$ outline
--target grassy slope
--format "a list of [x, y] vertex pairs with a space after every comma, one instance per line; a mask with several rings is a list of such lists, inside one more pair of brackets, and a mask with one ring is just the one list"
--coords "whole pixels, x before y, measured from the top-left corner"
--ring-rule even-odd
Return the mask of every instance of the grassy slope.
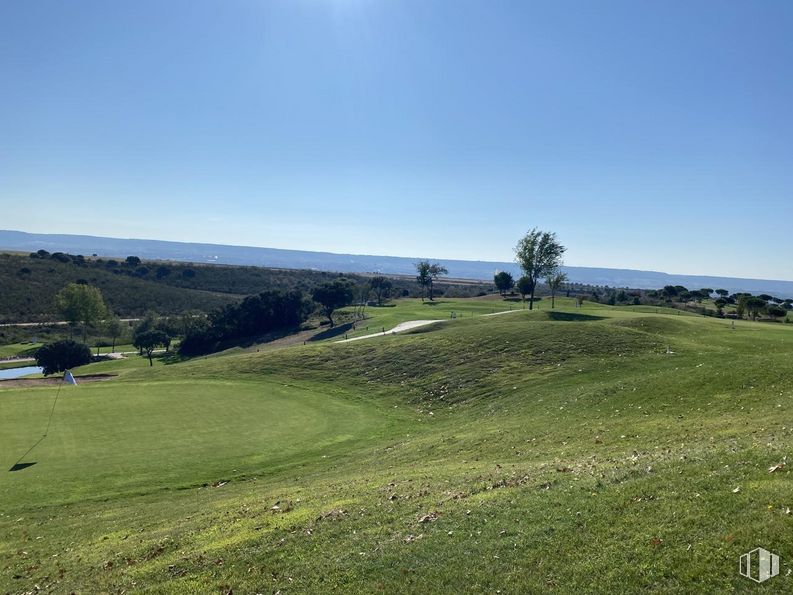
[[15, 344], [0, 345], [0, 358], [7, 357], [32, 357], [35, 352], [42, 344], [40, 343], [13, 343]]
[[[781, 555], [783, 576], [789, 567], [792, 499], [788, 469], [767, 473], [790, 452], [793, 336], [788, 326], [740, 323], [734, 332], [726, 322], [689, 316], [658, 315], [591, 305], [559, 315], [544, 311], [462, 320], [424, 332], [342, 345], [319, 345], [204, 359], [148, 369], [131, 360], [120, 364], [123, 376], [114, 382], [65, 390], [50, 435], [34, 453], [38, 464], [21, 472], [0, 474], [0, 590], [17, 591], [51, 583], [56, 591], [138, 589], [203, 592], [224, 588], [242, 592], [449, 592], [722, 591], [752, 587], [736, 574], [737, 555], [761, 544]], [[0, 392], [0, 462], [8, 467], [39, 433], [53, 393], [51, 389]], [[791, 577], [780, 576], [756, 590], [792, 591]], [[222, 479], [233, 480], [220, 488], [192, 487]], [[431, 512], [437, 519], [421, 524], [419, 518]]]

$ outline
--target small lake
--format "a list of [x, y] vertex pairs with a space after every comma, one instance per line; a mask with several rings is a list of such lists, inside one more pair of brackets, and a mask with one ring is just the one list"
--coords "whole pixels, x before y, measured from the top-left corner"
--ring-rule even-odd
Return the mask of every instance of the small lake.
[[27, 366], [23, 367], [6, 369], [0, 369], [0, 380], [5, 379], [14, 379], [26, 376], [32, 374], [42, 373], [43, 368], [36, 366]]

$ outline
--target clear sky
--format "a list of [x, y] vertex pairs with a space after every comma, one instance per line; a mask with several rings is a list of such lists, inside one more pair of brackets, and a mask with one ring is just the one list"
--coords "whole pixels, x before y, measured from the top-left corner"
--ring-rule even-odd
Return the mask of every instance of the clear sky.
[[224, 243], [342, 252], [510, 261], [517, 237], [533, 226], [556, 231], [568, 248], [566, 264], [663, 270], [669, 272], [793, 279], [790, 238], [793, 221], [793, 5], [790, 0], [528, 1], [256, 0], [7, 1], [0, 3], [0, 229]]

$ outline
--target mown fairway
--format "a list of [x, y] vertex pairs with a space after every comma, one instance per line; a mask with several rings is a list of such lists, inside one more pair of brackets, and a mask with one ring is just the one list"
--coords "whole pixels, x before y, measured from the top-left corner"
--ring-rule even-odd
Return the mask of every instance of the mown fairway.
[[[563, 299], [559, 308], [457, 320], [408, 334], [339, 345], [329, 343], [215, 357], [151, 368], [123, 362], [119, 379], [62, 390], [48, 437], [24, 460], [37, 465], [13, 473], [6, 471], [43, 432], [55, 392], [49, 388], [0, 390], [0, 592], [25, 592], [38, 587], [55, 592], [374, 592], [660, 592], [792, 591], [793, 486], [788, 466], [793, 428], [793, 327], [739, 322], [735, 330], [724, 320], [589, 305], [579, 310]], [[760, 545], [781, 556], [781, 574], [760, 587], [737, 575], [738, 555]], [[400, 308], [425, 308], [413, 300], [391, 309], [397, 322]]]

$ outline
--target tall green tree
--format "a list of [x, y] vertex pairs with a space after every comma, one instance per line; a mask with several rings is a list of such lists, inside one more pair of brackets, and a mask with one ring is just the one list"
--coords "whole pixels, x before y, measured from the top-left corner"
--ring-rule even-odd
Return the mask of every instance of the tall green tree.
[[433, 302], [433, 285], [436, 280], [440, 277], [448, 274], [448, 270], [444, 267], [437, 263], [433, 263], [430, 267], [429, 300]]
[[427, 289], [432, 281], [430, 273], [431, 264], [427, 261], [421, 261], [415, 264], [417, 274], [416, 279], [422, 290], [422, 302], [425, 298], [427, 293]]
[[417, 275], [416, 280], [422, 288], [422, 301], [428, 295], [429, 300], [433, 301], [434, 297], [433, 292], [434, 282], [440, 277], [448, 274], [448, 270], [440, 264], [427, 261], [421, 261], [415, 264]]
[[504, 298], [508, 292], [512, 290], [515, 284], [514, 280], [511, 274], [505, 271], [499, 271], [494, 276], [494, 283], [496, 287], [499, 291]]
[[152, 329], [135, 335], [134, 346], [143, 352], [145, 351], [150, 363], [150, 366], [153, 366], [152, 355], [154, 350], [158, 347], [165, 346], [167, 342], [169, 342], [168, 336], [161, 330]]
[[521, 295], [523, 301], [525, 301], [527, 295], [532, 294], [534, 289], [534, 282], [528, 277], [524, 275], [518, 279], [516, 284], [516, 288]]
[[748, 313], [752, 318], [752, 320], [756, 320], [758, 316], [767, 306], [767, 302], [760, 297], [753, 296], [746, 298], [745, 307]]
[[[159, 317], [156, 312], [149, 310], [142, 319], [137, 322], [133, 334], [133, 345], [136, 345], [136, 340], [138, 336], [150, 330], [155, 330]], [[138, 347], [140, 355], [143, 355], [143, 348]]]
[[534, 296], [537, 284], [540, 279], [549, 275], [562, 264], [562, 258], [566, 248], [558, 242], [555, 233], [542, 231], [534, 227], [524, 237], [520, 239], [515, 249], [515, 260], [521, 268], [525, 276], [529, 278], [532, 283], [530, 309], [533, 309]]
[[341, 278], [321, 285], [314, 289], [312, 297], [314, 301], [320, 304], [323, 312], [328, 319], [331, 327], [336, 326], [332, 317], [334, 311], [342, 307], [352, 304], [355, 294], [355, 284], [347, 278]]
[[776, 305], [767, 305], [766, 312], [771, 319], [775, 320], [786, 317], [787, 311], [783, 307]]
[[107, 310], [100, 291], [98, 288], [86, 284], [70, 283], [56, 295], [56, 305], [61, 315], [71, 326], [82, 325], [84, 343], [87, 338], [88, 327], [106, 316]]
[[124, 330], [124, 324], [117, 315], [110, 315], [105, 322], [105, 332], [111, 337], [112, 343], [112, 351], [115, 351], [116, 340], [120, 337]]
[[555, 308], [555, 295], [567, 280], [567, 275], [557, 268], [552, 271], [546, 278], [546, 282], [550, 289], [552, 302], [552, 308]]
[[370, 279], [370, 283], [369, 284], [370, 288], [375, 294], [378, 306], [382, 306], [383, 300], [389, 296], [392, 286], [392, 282], [384, 276], [377, 276]]

